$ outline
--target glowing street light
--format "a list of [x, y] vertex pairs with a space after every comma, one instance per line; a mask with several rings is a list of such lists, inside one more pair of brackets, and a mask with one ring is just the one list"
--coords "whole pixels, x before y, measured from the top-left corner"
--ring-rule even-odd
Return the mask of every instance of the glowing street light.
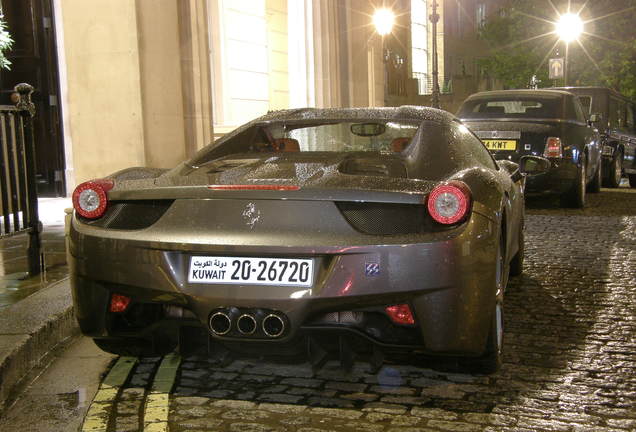
[[571, 13], [567, 13], [560, 16], [559, 21], [555, 24], [556, 32], [560, 39], [567, 43], [577, 40], [583, 31], [583, 22], [578, 14]]
[[373, 21], [376, 31], [379, 35], [384, 36], [390, 34], [394, 25], [395, 17], [394, 13], [390, 10], [385, 8], [381, 8], [376, 10], [373, 16]]
[[564, 41], [566, 47], [565, 51], [564, 74], [564, 85], [567, 86], [568, 78], [568, 59], [569, 43], [577, 40], [583, 31], [583, 22], [578, 14], [568, 12], [560, 16], [558, 21], [555, 25], [555, 31], [559, 37], [560, 40]]

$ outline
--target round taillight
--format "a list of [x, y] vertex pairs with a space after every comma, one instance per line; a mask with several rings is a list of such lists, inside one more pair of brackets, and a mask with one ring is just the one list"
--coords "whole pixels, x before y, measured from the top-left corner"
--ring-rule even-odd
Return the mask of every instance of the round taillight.
[[456, 223], [464, 219], [469, 212], [471, 205], [471, 195], [470, 190], [465, 183], [457, 181], [453, 181], [436, 186], [429, 195], [427, 205], [429, 213], [433, 219], [439, 223], [447, 225]]
[[107, 191], [113, 187], [113, 182], [110, 180], [95, 180], [82, 183], [76, 187], [73, 193], [72, 199], [74, 208], [79, 215], [85, 218], [94, 219], [101, 217], [105, 212], [107, 205]]

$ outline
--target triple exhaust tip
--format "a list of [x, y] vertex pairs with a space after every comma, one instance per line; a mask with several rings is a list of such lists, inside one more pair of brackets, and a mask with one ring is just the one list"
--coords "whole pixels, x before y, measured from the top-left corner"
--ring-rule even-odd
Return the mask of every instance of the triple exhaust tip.
[[244, 335], [249, 335], [253, 334], [256, 330], [257, 326], [256, 319], [251, 315], [247, 314], [243, 314], [238, 318], [237, 323], [237, 327], [239, 332]]
[[[209, 322], [210, 328], [215, 335], [222, 336], [227, 334], [232, 330], [233, 317], [238, 316], [238, 311], [234, 310], [229, 312], [221, 311], [217, 311], [210, 316]], [[282, 317], [274, 313], [270, 313], [263, 318], [261, 324], [261, 328], [264, 334], [271, 338], [279, 337], [285, 330], [285, 323]], [[257, 319], [253, 314], [245, 313], [240, 315], [236, 321], [236, 328], [241, 335], [253, 335], [256, 331], [258, 327]]]

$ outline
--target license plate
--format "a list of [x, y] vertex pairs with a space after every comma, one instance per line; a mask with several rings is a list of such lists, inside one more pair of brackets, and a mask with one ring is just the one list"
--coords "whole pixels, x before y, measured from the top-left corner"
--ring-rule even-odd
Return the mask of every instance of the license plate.
[[313, 272], [313, 259], [262, 258], [226, 257], [192, 256], [190, 262], [188, 278], [189, 283], [226, 284], [244, 284], [290, 286], [300, 286], [307, 287], [312, 286]]
[[485, 139], [481, 141], [483, 141], [487, 149], [492, 150], [516, 150], [516, 146], [517, 142], [516, 140], [503, 140]]

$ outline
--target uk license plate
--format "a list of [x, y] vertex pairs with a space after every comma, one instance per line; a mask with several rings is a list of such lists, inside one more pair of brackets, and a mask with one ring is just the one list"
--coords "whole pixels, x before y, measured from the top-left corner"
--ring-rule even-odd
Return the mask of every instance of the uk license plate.
[[188, 277], [189, 283], [224, 284], [239, 284], [296, 286], [311, 287], [313, 280], [313, 259], [263, 258], [229, 257], [191, 256]]
[[481, 141], [483, 141], [487, 149], [492, 150], [516, 150], [517, 142], [516, 140], [503, 140], [489, 139], [485, 139]]

